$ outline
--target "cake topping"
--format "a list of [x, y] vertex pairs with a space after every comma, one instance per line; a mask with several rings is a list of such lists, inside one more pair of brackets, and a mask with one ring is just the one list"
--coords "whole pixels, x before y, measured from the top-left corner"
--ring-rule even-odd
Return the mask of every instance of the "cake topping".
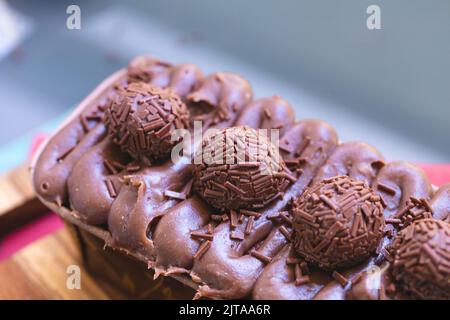
[[[195, 188], [204, 199], [214, 207], [221, 210], [234, 209], [255, 209], [263, 207], [280, 196], [291, 180], [295, 179], [289, 172], [274, 145], [270, 142], [265, 134], [260, 134], [254, 129], [247, 127], [231, 127], [206, 136], [202, 142], [202, 147], [197, 150], [195, 158]], [[249, 213], [251, 211], [243, 211]]]
[[433, 217], [433, 212], [430, 203], [424, 198], [418, 199], [412, 196], [406, 203], [403, 209], [391, 218], [386, 219], [386, 222], [396, 225], [399, 229], [403, 229], [415, 221], [423, 219], [428, 219]]
[[225, 128], [231, 126], [235, 121], [240, 112], [252, 99], [252, 90], [248, 81], [236, 74], [227, 72], [219, 72], [210, 75], [204, 78], [194, 91], [187, 96], [187, 101], [191, 108], [193, 121], [202, 121], [204, 129], [213, 125], [217, 128]]
[[177, 95], [169, 89], [160, 89], [141, 82], [131, 84], [123, 90], [119, 98], [112, 102], [105, 114], [105, 123], [113, 142], [119, 145], [123, 151], [128, 152], [133, 158], [149, 163], [154, 160], [167, 157], [170, 153], [172, 148], [178, 141], [171, 141], [171, 133], [176, 129], [183, 129], [188, 127], [189, 119], [189, 112], [185, 105]]
[[335, 268], [352, 266], [369, 257], [376, 249], [382, 237], [385, 224], [382, 205], [380, 197], [367, 187], [364, 182], [354, 180], [346, 176], [338, 176], [324, 180], [310, 188], [296, 201], [294, 201], [292, 210], [294, 230], [294, 245], [296, 252], [307, 260], [326, 270], [334, 270]]
[[154, 78], [155, 74], [171, 67], [169, 63], [152, 58], [148, 56], [143, 55], [137, 57], [130, 61], [127, 69], [128, 77], [129, 82], [143, 82], [148, 83]]
[[404, 291], [409, 293], [418, 298], [427, 299], [450, 299], [450, 227], [448, 223], [439, 220], [431, 219], [425, 219], [416, 221], [406, 228], [399, 232], [391, 246], [390, 250], [394, 255], [394, 260], [392, 270], [392, 274]]
[[450, 183], [447, 183], [439, 188], [434, 195], [430, 204], [433, 210], [433, 218], [446, 221], [450, 224]]
[[318, 173], [314, 178], [313, 183], [318, 183], [324, 179], [340, 175], [346, 175], [353, 179], [360, 181], [367, 181], [370, 187], [377, 176], [379, 171], [384, 165], [384, 157], [379, 151], [372, 146], [362, 142], [354, 141], [342, 143], [335, 149], [333, 153], [328, 159], [325, 165], [321, 167]]

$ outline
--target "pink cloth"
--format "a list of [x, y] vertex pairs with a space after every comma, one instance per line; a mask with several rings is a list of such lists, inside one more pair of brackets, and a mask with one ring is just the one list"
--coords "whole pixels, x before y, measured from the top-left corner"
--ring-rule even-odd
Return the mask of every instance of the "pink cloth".
[[[19, 250], [31, 243], [47, 235], [55, 232], [63, 227], [63, 221], [55, 213], [49, 213], [13, 231], [0, 239], [0, 262], [12, 255]], [[29, 153], [30, 159], [36, 151], [41, 143], [45, 141], [46, 135], [44, 134], [37, 134], [34, 138], [31, 145]]]
[[[55, 213], [50, 213], [14, 231], [0, 240], [0, 262], [27, 245], [47, 235], [55, 232], [63, 227], [63, 222]], [[424, 169], [433, 184], [440, 186], [450, 181], [450, 164], [421, 164], [420, 167]], [[38, 135], [32, 145], [31, 152], [32, 153], [36, 150], [38, 146], [45, 138], [43, 135]]]
[[55, 232], [63, 227], [63, 221], [55, 213], [49, 213], [18, 229], [5, 236], [0, 242], [0, 261], [4, 260], [19, 250], [31, 243], [47, 235]]

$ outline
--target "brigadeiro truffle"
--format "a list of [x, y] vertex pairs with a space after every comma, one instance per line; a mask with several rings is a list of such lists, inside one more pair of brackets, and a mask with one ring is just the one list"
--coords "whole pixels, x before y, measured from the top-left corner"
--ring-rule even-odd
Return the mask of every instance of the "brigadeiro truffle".
[[169, 89], [163, 89], [140, 82], [130, 84], [120, 92], [119, 97], [111, 103], [105, 114], [105, 123], [109, 134], [113, 142], [119, 145], [122, 150], [130, 154], [133, 158], [143, 161], [148, 164], [155, 160], [169, 156], [172, 148], [179, 141], [171, 139], [173, 130], [187, 128], [189, 123], [189, 113], [187, 108], [178, 95]]
[[425, 219], [416, 221], [398, 233], [389, 250], [394, 257], [392, 273], [400, 287], [406, 292], [417, 298], [426, 299], [450, 299], [450, 227], [448, 223], [439, 220], [431, 219]]
[[368, 258], [376, 249], [382, 238], [385, 225], [381, 200], [372, 189], [367, 187], [364, 182], [354, 180], [346, 176], [339, 176], [326, 179], [306, 190], [302, 196], [293, 202], [292, 210], [294, 231], [294, 247], [297, 253], [308, 261], [326, 270], [333, 270], [337, 268], [352, 266]]
[[290, 182], [296, 180], [290, 173], [275, 147], [267, 137], [266, 133], [262, 133], [244, 125], [220, 130], [203, 138], [202, 147], [198, 149], [195, 155], [195, 189], [210, 205], [222, 211], [229, 209], [256, 209], [261, 208], [282, 195], [283, 191]]

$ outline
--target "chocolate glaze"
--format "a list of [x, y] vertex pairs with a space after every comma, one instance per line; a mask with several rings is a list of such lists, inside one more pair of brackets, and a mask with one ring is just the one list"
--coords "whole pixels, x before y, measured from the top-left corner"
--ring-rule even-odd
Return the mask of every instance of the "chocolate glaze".
[[[186, 64], [175, 66], [149, 57], [139, 57], [130, 63], [128, 70], [122, 70], [110, 77], [89, 95], [57, 134], [48, 141], [34, 165], [34, 186], [39, 196], [54, 209], [55, 204], [62, 205], [59, 212], [71, 221], [103, 238], [107, 245], [120, 249], [146, 262], [156, 270], [155, 275], [170, 274], [185, 281], [179, 274], [183, 274], [199, 285], [197, 297], [220, 298], [241, 298], [251, 296], [257, 299], [277, 298], [291, 299], [376, 297], [372, 292], [367, 293], [366, 281], [355, 281], [354, 290], [351, 285], [354, 276], [364, 280], [366, 270], [380, 259], [373, 257], [355, 268], [339, 271], [351, 282], [345, 288], [330, 277], [329, 273], [312, 269], [309, 283], [296, 286], [292, 268], [285, 265], [290, 252], [289, 223], [272, 215], [288, 208], [291, 199], [300, 195], [311, 182], [335, 175], [345, 174], [372, 185], [384, 163], [382, 155], [374, 148], [359, 142], [344, 143], [337, 147], [337, 135], [332, 127], [320, 120], [304, 120], [294, 123], [294, 114], [288, 103], [277, 97], [263, 99], [252, 102], [252, 89], [246, 80], [233, 73], [216, 73], [203, 78], [201, 71], [194, 65]], [[105, 106], [115, 97], [117, 88], [133, 81], [144, 81], [155, 86], [170, 87], [182, 97], [193, 116], [190, 120], [203, 119], [206, 127], [224, 128], [236, 124], [267, 128], [280, 128], [282, 135], [280, 142], [281, 155], [297, 179], [287, 189], [282, 199], [273, 202], [259, 212], [261, 216], [254, 220], [252, 232], [241, 241], [231, 239], [230, 223], [211, 221], [211, 214], [217, 213], [200, 198], [188, 192], [193, 170], [186, 159], [178, 163], [165, 162], [152, 166], [135, 163], [107, 141], [104, 125], [100, 121]], [[400, 163], [393, 174], [380, 175], [384, 182], [397, 185], [405, 196], [425, 194], [432, 195], [425, 176]], [[437, 217], [448, 216], [450, 198], [447, 185], [431, 201]], [[213, 227], [212, 237], [209, 249], [200, 256], [196, 256], [203, 243], [190, 235], [192, 231], [208, 232]], [[122, 164], [112, 172], [105, 163], [104, 159]], [[235, 230], [244, 231], [245, 222], [237, 225]], [[398, 211], [402, 201], [397, 201], [392, 213]], [[388, 275], [388, 270], [379, 274]], [[386, 287], [390, 283], [383, 279]]]

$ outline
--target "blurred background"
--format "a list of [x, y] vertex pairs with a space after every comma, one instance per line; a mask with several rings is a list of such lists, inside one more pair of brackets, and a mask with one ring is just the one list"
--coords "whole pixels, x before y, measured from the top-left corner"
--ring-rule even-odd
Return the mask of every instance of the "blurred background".
[[[402, 159], [417, 162], [449, 162], [450, 158], [450, 0], [424, 1], [402, 0], [391, 1], [361, 0], [348, 1], [250, 0], [213, 1], [209, 0], [95, 1], [12, 1], [0, 0], [0, 172], [26, 156], [27, 142], [38, 132], [50, 132], [102, 79], [123, 66], [135, 55], [146, 53], [173, 62], [191, 62], [199, 65], [206, 73], [222, 70], [239, 72], [250, 81], [257, 97], [279, 94], [295, 107], [298, 118], [322, 118], [336, 127], [342, 140], [363, 140], [379, 148], [389, 160]], [[76, 3], [81, 9], [81, 30], [70, 30], [66, 27], [67, 7]], [[368, 5], [377, 4], [381, 10], [381, 30], [369, 30], [366, 25]]]

